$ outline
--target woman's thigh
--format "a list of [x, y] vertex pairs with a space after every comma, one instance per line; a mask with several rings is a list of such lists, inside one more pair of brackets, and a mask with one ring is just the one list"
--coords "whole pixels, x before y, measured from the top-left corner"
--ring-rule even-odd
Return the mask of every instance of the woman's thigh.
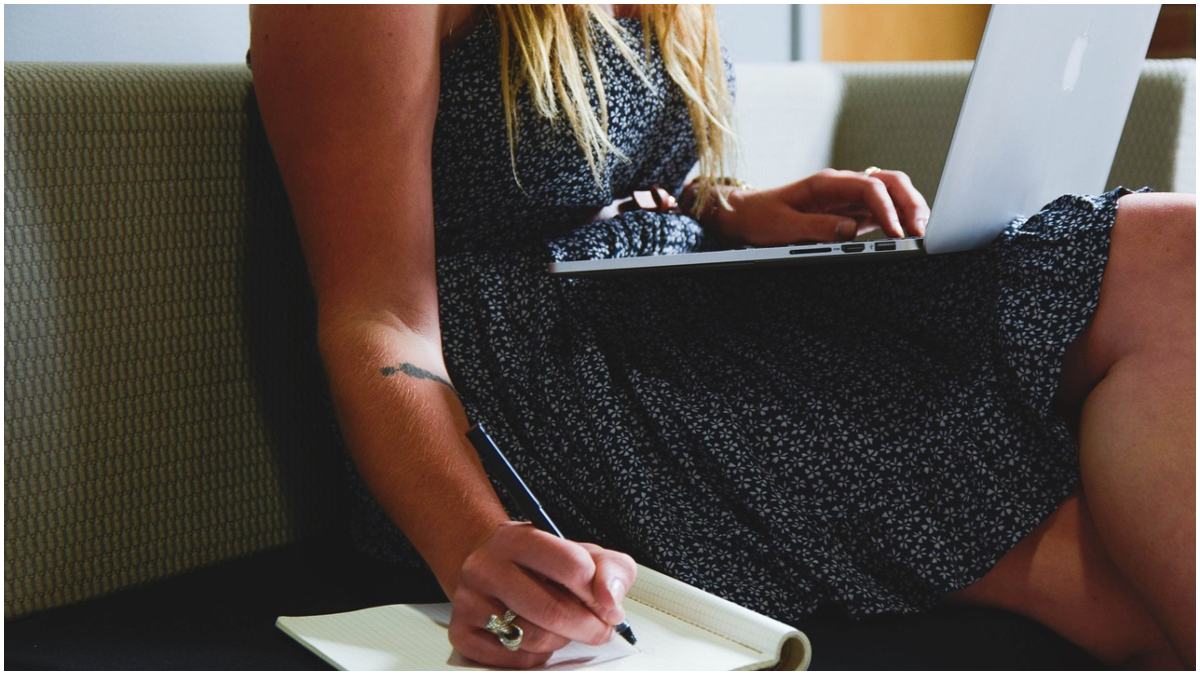
[[1108, 558], [1091, 521], [1083, 494], [1077, 489], [1057, 510], [1011, 550], [983, 577], [970, 586], [946, 596], [952, 602], [996, 607], [1024, 615], [1050, 628], [1106, 663], [1118, 664], [1160, 656], [1173, 660], [1173, 653], [1162, 631], [1133, 589]]
[[[1077, 490], [1057, 511], [1007, 553], [990, 572], [974, 584], [948, 596], [951, 601], [1000, 607], [1038, 620], [1110, 664], [1155, 654], [1171, 655], [1165, 635], [1133, 587], [1114, 566], [1100, 540], [1083, 494]], [[1127, 195], [1120, 200], [1098, 310], [1084, 333], [1070, 346], [1065, 357], [1059, 400], [1064, 415], [1075, 416], [1087, 395], [1116, 360], [1140, 349], [1163, 349], [1178, 344], [1181, 338], [1194, 337], [1194, 318], [1180, 317], [1181, 306], [1194, 304], [1194, 196], [1150, 193]]]
[[1058, 402], [1064, 415], [1074, 418], [1088, 394], [1117, 360], [1140, 350], [1170, 353], [1182, 348], [1194, 350], [1195, 332], [1195, 241], [1196, 231], [1195, 196], [1172, 193], [1133, 193], [1120, 198], [1112, 234], [1109, 257], [1101, 287], [1098, 308], [1090, 323], [1065, 354]]

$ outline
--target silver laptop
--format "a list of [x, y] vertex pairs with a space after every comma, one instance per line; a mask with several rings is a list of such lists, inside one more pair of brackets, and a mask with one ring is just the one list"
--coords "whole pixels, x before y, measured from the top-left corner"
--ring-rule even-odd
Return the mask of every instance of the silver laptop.
[[970, 250], [988, 245], [1016, 217], [1032, 214], [1059, 195], [1103, 193], [1157, 17], [1160, 5], [993, 5], [973, 68], [924, 237], [812, 244], [550, 263], [550, 274], [573, 276], [860, 260], [889, 260], [902, 257]]

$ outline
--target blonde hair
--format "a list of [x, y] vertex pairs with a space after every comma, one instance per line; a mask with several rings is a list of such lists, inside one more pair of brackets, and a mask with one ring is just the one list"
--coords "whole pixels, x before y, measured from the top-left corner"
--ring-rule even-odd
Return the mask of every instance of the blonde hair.
[[[601, 178], [601, 169], [610, 154], [626, 159], [608, 137], [608, 105], [593, 46], [597, 30], [611, 39], [621, 54], [633, 65], [647, 87], [651, 86], [642, 64], [626, 43], [624, 29], [605, 11], [594, 5], [495, 5], [500, 35], [501, 87], [513, 173], [516, 178], [516, 145], [519, 135], [516, 97], [522, 86], [527, 89], [535, 112], [548, 119], [566, 118], [598, 184]], [[712, 6], [702, 5], [641, 5], [643, 52], [648, 61], [652, 39], [657, 43], [666, 73], [682, 92], [687, 103], [699, 156], [700, 177], [727, 176], [735, 149], [731, 122], [732, 106]], [[696, 207], [701, 210], [711, 197], [713, 181], [700, 181]], [[599, 110], [593, 109], [584, 78], [584, 69], [594, 88]]]

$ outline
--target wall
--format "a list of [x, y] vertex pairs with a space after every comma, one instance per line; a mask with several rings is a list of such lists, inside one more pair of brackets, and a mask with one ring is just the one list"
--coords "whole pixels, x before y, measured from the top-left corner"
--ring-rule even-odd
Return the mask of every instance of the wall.
[[721, 38], [731, 60], [736, 63], [755, 62], [774, 62], [791, 60], [792, 47], [791, 42], [792, 28], [791, 5], [718, 5], [716, 11]]
[[16, 5], [6, 4], [4, 8], [5, 61], [88, 61], [111, 62], [202, 63], [242, 62], [249, 40], [247, 5]]
[[[5, 60], [112, 61], [174, 63], [243, 62], [249, 39], [247, 6], [243, 4], [228, 5], [5, 5]], [[731, 58], [736, 62], [789, 60], [792, 53], [792, 11], [790, 5], [722, 5], [716, 9], [722, 37]]]
[[827, 5], [822, 8], [822, 59], [832, 61], [970, 60], [975, 58], [991, 5], [978, 5]]

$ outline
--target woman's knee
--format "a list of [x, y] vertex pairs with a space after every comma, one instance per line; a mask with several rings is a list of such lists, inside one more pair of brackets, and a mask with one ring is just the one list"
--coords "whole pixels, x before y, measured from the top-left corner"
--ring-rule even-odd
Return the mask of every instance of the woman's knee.
[[1194, 296], [1194, 281], [1196, 232], [1195, 195], [1172, 193], [1133, 193], [1120, 198], [1117, 203], [1117, 214], [1112, 235], [1109, 270], [1115, 274], [1136, 273], [1153, 281], [1156, 286], [1191, 290]]
[[1139, 351], [1172, 352], [1194, 350], [1195, 328], [1195, 262], [1196, 228], [1194, 196], [1171, 193], [1134, 193], [1120, 198], [1112, 236], [1109, 258], [1101, 288], [1100, 303], [1092, 322], [1082, 339], [1090, 369], [1101, 374], [1120, 358]]
[[1181, 193], [1134, 193], [1118, 198], [1112, 243], [1113, 255], [1131, 255], [1142, 266], [1154, 265], [1163, 272], [1194, 269], [1196, 232], [1195, 196]]

